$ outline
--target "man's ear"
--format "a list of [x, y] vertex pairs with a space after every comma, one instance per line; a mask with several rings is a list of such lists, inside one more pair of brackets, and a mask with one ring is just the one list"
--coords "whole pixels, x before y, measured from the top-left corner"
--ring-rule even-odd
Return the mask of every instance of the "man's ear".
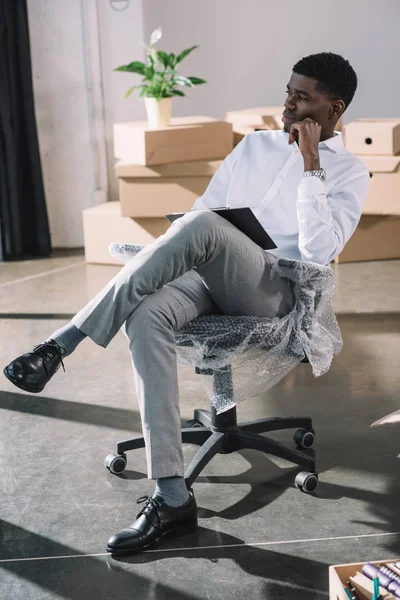
[[334, 118], [335, 118], [339, 119], [340, 117], [343, 113], [345, 109], [345, 104], [343, 100], [339, 99], [332, 103], [330, 108], [329, 115], [329, 119]]

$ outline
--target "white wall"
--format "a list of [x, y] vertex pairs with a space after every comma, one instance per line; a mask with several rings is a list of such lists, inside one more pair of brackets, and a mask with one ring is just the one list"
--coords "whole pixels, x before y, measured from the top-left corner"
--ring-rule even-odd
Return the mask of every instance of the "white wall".
[[106, 139], [109, 182], [109, 199], [118, 200], [118, 193], [114, 167], [116, 161], [113, 156], [113, 123], [140, 120], [146, 119], [144, 104], [137, 91], [126, 99], [125, 94], [126, 90], [137, 82], [138, 76], [127, 73], [114, 72], [113, 69], [123, 64], [129, 63], [135, 60], [144, 61], [144, 49], [140, 42], [144, 42], [143, 35], [142, 4], [141, 0], [130, 0], [129, 3], [120, 1], [114, 4], [115, 8], [128, 7], [124, 10], [114, 10], [108, 1], [104, 0], [98, 0], [101, 49], [101, 58], [103, 82], [106, 126]]
[[347, 58], [358, 75], [359, 86], [352, 103], [343, 116], [344, 123], [363, 117], [400, 117], [399, 95], [400, 83], [397, 75], [400, 52], [400, 37], [398, 33], [400, 18], [400, 0], [338, 0], [331, 2], [324, 0], [288, 0], [281, 2], [274, 0], [248, 0], [241, 2], [234, 0], [144, 0], [144, 37], [148, 39], [150, 32], [161, 24], [163, 28], [163, 37], [159, 44], [160, 48], [170, 52], [178, 52], [195, 44], [201, 46], [182, 62], [181, 74], [203, 77], [209, 83], [189, 90], [186, 98], [174, 99], [173, 116], [201, 114], [222, 118], [225, 111], [255, 106], [284, 104], [285, 88], [295, 63], [305, 55], [320, 52], [335, 52]]
[[[132, 83], [130, 74], [116, 73], [111, 70], [123, 63], [143, 59], [143, 48], [139, 43], [142, 38], [142, 0], [130, 0], [127, 10], [117, 12], [106, 0], [28, 0], [35, 105], [44, 181], [53, 247], [78, 247], [83, 245], [82, 210], [106, 198], [117, 199], [117, 190], [113, 167], [115, 162], [112, 150], [112, 122], [145, 119], [144, 107], [137, 97], [124, 98], [125, 91]], [[115, 3], [118, 9], [127, 3]]]
[[43, 173], [52, 242], [53, 247], [71, 246], [82, 246], [82, 209], [90, 205], [93, 186], [93, 170], [84, 73], [80, 3], [76, 0], [29, 0], [28, 5], [35, 104]]

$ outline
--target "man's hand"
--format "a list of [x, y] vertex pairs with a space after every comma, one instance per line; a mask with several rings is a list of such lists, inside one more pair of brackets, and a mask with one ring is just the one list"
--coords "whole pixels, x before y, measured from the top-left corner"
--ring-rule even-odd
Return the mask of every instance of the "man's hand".
[[321, 134], [321, 126], [311, 118], [308, 117], [303, 120], [292, 124], [291, 126], [288, 143], [291, 144], [295, 141], [297, 141], [300, 151], [304, 158], [319, 158], [318, 146]]

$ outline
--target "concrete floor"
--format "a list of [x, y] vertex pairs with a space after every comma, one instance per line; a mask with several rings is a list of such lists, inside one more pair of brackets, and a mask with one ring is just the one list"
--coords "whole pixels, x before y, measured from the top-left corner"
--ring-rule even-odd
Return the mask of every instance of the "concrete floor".
[[[238, 598], [301, 600], [328, 598], [328, 565], [400, 557], [400, 435], [400, 424], [370, 429], [371, 422], [400, 408], [399, 336], [400, 332], [400, 261], [336, 265], [337, 284], [335, 306], [344, 340], [344, 348], [327, 375], [315, 380], [308, 365], [301, 365], [265, 396], [246, 401], [238, 407], [239, 420], [294, 414], [312, 416], [317, 435], [315, 447], [320, 483], [314, 495], [302, 494], [292, 485], [298, 469], [289, 463], [250, 450], [216, 456], [193, 485], [199, 507], [200, 529], [194, 534], [177, 539], [167, 537], [154, 549], [138, 555], [114, 559], [104, 551], [108, 537], [134, 520], [139, 496], [153, 493], [154, 482], [147, 480], [144, 449], [129, 453], [127, 471], [116, 477], [103, 468], [104, 456], [115, 449], [115, 442], [141, 432], [126, 339], [119, 332], [106, 351], [86, 339], [66, 362], [66, 374], [60, 370], [41, 395], [24, 394], [2, 376], [0, 380], [0, 491], [1, 497], [0, 600], [91, 599], [221, 600]], [[45, 259], [0, 264], [0, 363], [2, 367], [61, 326], [117, 272], [118, 267], [86, 265], [81, 254], [72, 252]], [[209, 406], [201, 380], [188, 367], [180, 367], [182, 421], [192, 417], [194, 407]], [[185, 445], [185, 461], [188, 465], [198, 447]], [[275, 438], [290, 443], [292, 432], [274, 434]]]

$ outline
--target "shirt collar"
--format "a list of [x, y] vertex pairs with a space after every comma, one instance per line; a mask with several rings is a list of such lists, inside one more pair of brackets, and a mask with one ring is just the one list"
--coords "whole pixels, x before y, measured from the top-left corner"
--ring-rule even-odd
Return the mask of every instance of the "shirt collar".
[[341, 132], [334, 131], [334, 136], [323, 141], [319, 143], [319, 146], [324, 145], [326, 146], [334, 152], [337, 153], [341, 151], [344, 147], [343, 141], [343, 137]]
[[[335, 153], [338, 153], [342, 151], [344, 147], [342, 133], [337, 131], [334, 131], [334, 136], [323, 141], [318, 143], [318, 147], [325, 146], [331, 150]], [[286, 132], [285, 131], [286, 135], [290, 135]], [[294, 143], [297, 145], [297, 142]]]

